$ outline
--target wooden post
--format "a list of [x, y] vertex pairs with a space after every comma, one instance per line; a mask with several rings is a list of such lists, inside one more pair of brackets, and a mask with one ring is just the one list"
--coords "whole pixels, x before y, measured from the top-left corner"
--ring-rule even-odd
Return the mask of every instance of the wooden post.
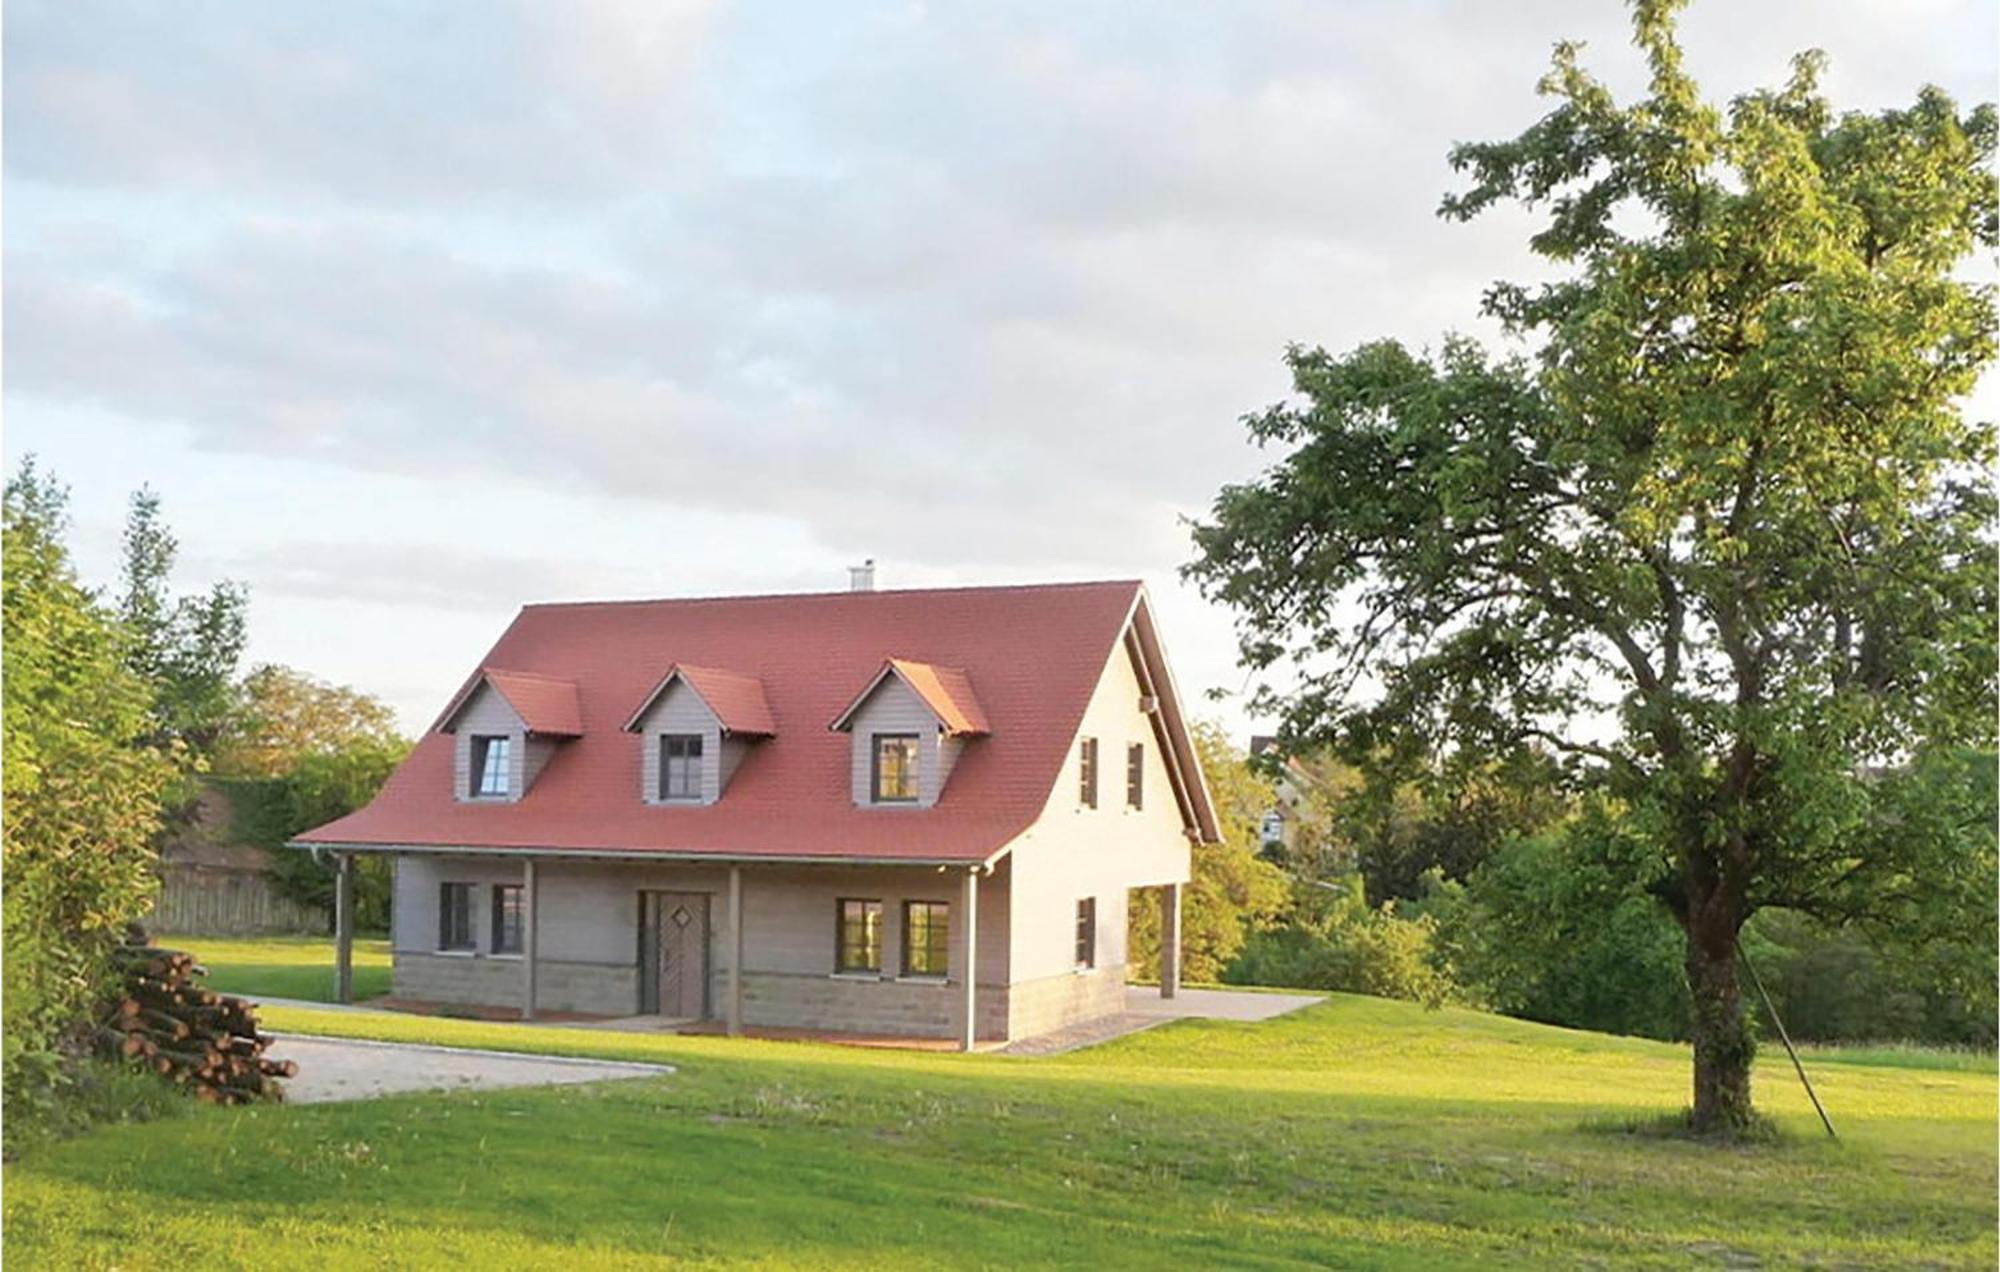
[[744, 957], [742, 870], [740, 865], [732, 865], [729, 872], [727, 904], [730, 951], [726, 989], [726, 1031], [731, 1036], [741, 1035], [742, 1027], [742, 973]]
[[974, 1049], [977, 1029], [977, 921], [978, 871], [976, 867], [967, 870], [963, 880], [961, 906], [963, 936], [962, 941], [962, 962], [963, 998], [960, 1045], [962, 1051], [970, 1052]]
[[1165, 884], [1161, 889], [1160, 957], [1161, 961], [1159, 976], [1160, 994], [1163, 999], [1173, 999], [1177, 994], [1180, 982], [1181, 942], [1181, 884]]
[[352, 950], [354, 921], [353, 908], [353, 854], [344, 852], [337, 855], [335, 899], [336, 975], [336, 1001], [343, 1004], [352, 1002]]
[[538, 873], [536, 859], [528, 858], [524, 862], [522, 934], [524, 977], [522, 1019], [533, 1020], [536, 1016], [537, 982], [538, 967], [537, 963]]

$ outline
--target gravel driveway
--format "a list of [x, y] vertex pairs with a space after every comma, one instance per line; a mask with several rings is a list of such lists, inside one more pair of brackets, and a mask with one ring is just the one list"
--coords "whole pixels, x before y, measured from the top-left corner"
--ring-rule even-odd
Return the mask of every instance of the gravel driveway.
[[298, 1062], [298, 1076], [284, 1082], [288, 1102], [305, 1103], [366, 1099], [393, 1093], [440, 1090], [467, 1090], [581, 1083], [672, 1074], [672, 1066], [283, 1034], [278, 1034], [266, 1055]]

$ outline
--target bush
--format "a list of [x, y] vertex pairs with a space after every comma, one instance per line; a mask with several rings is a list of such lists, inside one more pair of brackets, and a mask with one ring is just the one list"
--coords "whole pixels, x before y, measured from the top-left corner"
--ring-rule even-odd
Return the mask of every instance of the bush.
[[1368, 907], [1359, 873], [1339, 883], [1300, 883], [1285, 921], [1273, 929], [1253, 932], [1223, 978], [1230, 983], [1314, 988], [1414, 1001], [1436, 1008], [1456, 997], [1456, 985], [1437, 944], [1437, 922], [1429, 916], [1400, 917], [1392, 901], [1375, 910]]
[[109, 956], [127, 922], [145, 911], [156, 885], [151, 870], [163, 794], [177, 772], [171, 756], [141, 743], [151, 732], [152, 690], [123, 665], [127, 640], [121, 625], [76, 579], [62, 537], [66, 526], [65, 493], [27, 463], [7, 485], [4, 506], [4, 597], [0, 604], [5, 663], [4, 734], [4, 1021], [0, 1021], [0, 1075], [4, 1075], [7, 1143], [13, 1145], [15, 1129], [45, 1118], [68, 1100], [78, 1035], [113, 979]]

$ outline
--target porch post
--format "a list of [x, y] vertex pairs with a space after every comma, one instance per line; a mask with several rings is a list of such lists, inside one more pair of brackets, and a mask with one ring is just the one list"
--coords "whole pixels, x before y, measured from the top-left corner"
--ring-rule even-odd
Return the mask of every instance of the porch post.
[[960, 1045], [962, 1051], [971, 1052], [975, 1047], [977, 1024], [977, 917], [978, 877], [977, 866], [967, 870], [963, 880], [961, 905], [963, 936], [962, 976], [963, 980], [963, 1000]]
[[336, 1001], [343, 1004], [352, 1002], [352, 949], [354, 918], [353, 913], [353, 854], [344, 852], [337, 855], [335, 901], [336, 972]]
[[1160, 994], [1163, 999], [1173, 999], [1179, 990], [1181, 955], [1181, 884], [1171, 883], [1161, 887], [1161, 924], [1160, 951], [1161, 963], [1159, 975]]
[[726, 989], [726, 1032], [732, 1036], [740, 1035], [742, 1028], [742, 971], [745, 945], [743, 933], [742, 872], [740, 865], [732, 865], [729, 872], [727, 902], [730, 951]]
[[522, 1020], [534, 1020], [536, 1013], [537, 988], [538, 876], [536, 859], [529, 857], [524, 861], [522, 933], [524, 983]]

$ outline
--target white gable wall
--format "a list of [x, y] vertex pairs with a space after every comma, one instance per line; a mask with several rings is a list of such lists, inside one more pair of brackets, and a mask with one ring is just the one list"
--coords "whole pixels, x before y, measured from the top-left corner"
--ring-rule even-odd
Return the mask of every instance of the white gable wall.
[[[1115, 967], [1125, 962], [1127, 889], [1189, 880], [1192, 850], [1151, 719], [1139, 709], [1140, 682], [1122, 639], [1094, 692], [1039, 821], [1014, 844], [1011, 854], [1013, 872], [1010, 970], [1016, 983], [1073, 971], [1076, 904], [1083, 897], [1096, 897], [1097, 967]], [[1098, 738], [1098, 807], [1089, 809], [1080, 801], [1080, 740]], [[1135, 741], [1145, 747], [1142, 809], [1126, 808], [1126, 747]], [[1153, 975], [1158, 969], [1132, 969], [1134, 975]]]

